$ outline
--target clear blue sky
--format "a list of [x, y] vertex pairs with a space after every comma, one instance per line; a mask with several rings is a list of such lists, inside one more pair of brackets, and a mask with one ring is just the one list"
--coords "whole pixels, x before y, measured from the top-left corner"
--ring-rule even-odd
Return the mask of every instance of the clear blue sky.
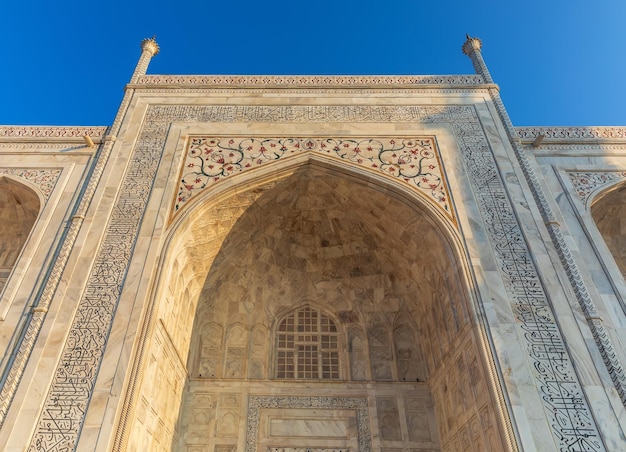
[[140, 53], [139, 42], [155, 34], [162, 51], [151, 62], [149, 74], [473, 74], [470, 60], [460, 51], [466, 32], [482, 39], [484, 57], [515, 125], [626, 125], [626, 0], [553, 0], [501, 1], [489, 0], [440, 1], [400, 0], [372, 1], [335, 0], [299, 1], [118, 1], [49, 1], [9, 0], [3, 3], [0, 30], [0, 125], [110, 125]]

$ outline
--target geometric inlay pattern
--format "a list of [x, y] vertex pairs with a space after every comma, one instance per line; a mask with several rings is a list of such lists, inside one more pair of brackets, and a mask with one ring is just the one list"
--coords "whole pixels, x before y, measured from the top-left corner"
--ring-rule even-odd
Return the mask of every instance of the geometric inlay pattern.
[[567, 171], [566, 173], [572, 182], [578, 196], [585, 205], [591, 194], [606, 185], [617, 181], [626, 178], [626, 171], [614, 171], [594, 172], [588, 171], [584, 172], [572, 171]]
[[[256, 452], [259, 434], [260, 412], [262, 408], [313, 408], [334, 410], [339, 409], [352, 409], [356, 410], [358, 452], [372, 452], [367, 398], [343, 397], [329, 397], [271, 396], [256, 396], [250, 395], [249, 400], [246, 431], [246, 445], [245, 452]], [[338, 449], [295, 449], [270, 448], [267, 450], [304, 451], [334, 451]], [[339, 449], [343, 452], [347, 449]]]
[[379, 171], [401, 180], [422, 192], [451, 218], [449, 203], [448, 189], [442, 176], [440, 160], [433, 137], [392, 138], [324, 138], [245, 138], [195, 137], [190, 140], [184, 164], [176, 202], [176, 210], [180, 209], [197, 193], [226, 177], [292, 155], [305, 152], [314, 152], [328, 155]]
[[[443, 123], [451, 128], [459, 145], [471, 188], [477, 200], [487, 236], [492, 245], [500, 276], [508, 292], [534, 376], [543, 401], [545, 415], [551, 424], [554, 440], [561, 450], [603, 450], [603, 446], [581, 386], [528, 246], [475, 108], [467, 105], [389, 106], [349, 105], [327, 106], [255, 106], [149, 105], [117, 198], [85, 290], [81, 297], [35, 432], [29, 450], [63, 451], [75, 449], [95, 383], [136, 240], [171, 124], [175, 121], [216, 123], [223, 122], [334, 123], [402, 122], [413, 123]], [[251, 398], [247, 439], [255, 438], [260, 406], [287, 406], [291, 403], [302, 404], [329, 403], [336, 409], [346, 399], [281, 397]], [[359, 441], [369, 438], [368, 421], [362, 421], [359, 430]], [[368, 442], [359, 447], [362, 452], [372, 450]], [[363, 415], [367, 416], [365, 403]], [[256, 450], [247, 446], [247, 451]]]

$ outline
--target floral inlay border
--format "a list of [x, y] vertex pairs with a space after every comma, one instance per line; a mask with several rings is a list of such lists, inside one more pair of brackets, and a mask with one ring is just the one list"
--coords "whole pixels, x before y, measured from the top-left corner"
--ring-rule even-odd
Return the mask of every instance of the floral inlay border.
[[306, 152], [313, 152], [331, 156], [382, 172], [394, 178], [399, 178], [423, 194], [443, 211], [454, 221], [449, 202], [449, 190], [443, 176], [440, 156], [433, 137], [392, 138], [267, 138], [193, 137], [189, 142], [182, 170], [175, 206], [176, 213], [196, 195], [224, 178], [289, 156]]
[[602, 187], [626, 178], [626, 171], [607, 171], [601, 172], [587, 171], [583, 172], [573, 171], [567, 171], [566, 173], [573, 185], [577, 195], [586, 206], [592, 194]]

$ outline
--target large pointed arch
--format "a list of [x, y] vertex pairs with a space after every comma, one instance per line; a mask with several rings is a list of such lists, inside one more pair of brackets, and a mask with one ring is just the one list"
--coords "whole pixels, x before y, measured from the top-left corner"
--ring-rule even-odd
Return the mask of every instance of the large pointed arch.
[[[180, 402], [176, 409], [161, 395], [150, 394], [142, 388], [154, 385], [150, 378], [160, 372], [145, 373], [142, 357], [136, 360], [131, 385], [136, 391], [128, 395], [124, 410], [132, 432], [126, 444], [129, 448], [142, 443], [144, 434], [152, 428], [136, 413], [142, 411], [163, 412], [166, 403], [168, 421], [161, 419], [171, 439], [178, 427], [186, 432], [182, 437], [214, 444], [220, 436], [219, 422], [208, 428], [198, 429], [194, 422], [207, 418], [207, 410], [218, 409], [209, 418], [234, 418], [245, 423], [244, 403], [235, 396], [231, 406], [223, 394], [210, 391], [211, 383], [190, 374], [187, 360], [204, 352], [194, 347], [194, 335], [175, 341], [174, 330], [190, 329], [179, 322], [195, 322], [194, 331], [208, 322], [224, 332], [233, 324], [249, 324], [248, 332], [268, 327], [257, 322], [265, 314], [269, 320], [297, 297], [293, 293], [280, 295], [278, 305], [260, 301], [260, 306], [245, 307], [245, 303], [255, 304], [226, 285], [235, 283], [231, 276], [248, 270], [251, 278], [260, 277], [256, 264], [263, 253], [269, 253], [282, 260], [275, 277], [302, 287], [310, 285], [304, 270], [293, 272], [287, 255], [278, 256], [281, 247], [267, 246], [239, 263], [238, 246], [252, 241], [256, 225], [265, 226], [264, 233], [285, 224], [271, 224], [273, 211], [287, 212], [301, 199], [323, 212], [327, 211], [330, 201], [336, 204], [337, 228], [344, 232], [354, 230], [364, 244], [360, 252], [367, 253], [375, 263], [374, 268], [364, 270], [358, 266], [331, 265], [331, 271], [346, 271], [340, 286], [356, 291], [356, 280], [367, 275], [368, 271], [377, 272], [390, 288], [382, 287], [382, 298], [370, 297], [377, 306], [371, 313], [364, 307], [347, 306], [336, 309], [347, 321], [367, 332], [370, 318], [384, 316], [387, 308], [394, 315], [401, 308], [411, 312], [413, 325], [404, 325], [405, 330], [414, 330], [424, 343], [411, 349], [429, 350], [422, 355], [427, 382], [416, 382], [417, 393], [427, 387], [427, 396], [433, 398], [441, 442], [434, 437], [431, 446], [451, 445], [460, 438], [460, 430], [472, 423], [483, 422], [489, 431], [475, 441], [504, 444], [509, 426], [487, 342], [475, 311], [472, 284], [464, 251], [454, 224], [407, 187], [358, 168], [318, 156], [303, 155], [272, 167], [234, 177], [229, 184], [218, 185], [201, 196], [172, 223], [161, 268], [170, 270], [172, 262], [177, 261], [178, 275], [166, 270], [162, 272], [159, 287], [184, 287], [188, 297], [157, 288], [140, 345], [149, 357], [158, 357], [163, 368], [176, 367], [176, 374], [187, 374], [188, 394], [184, 394], [180, 383], [162, 391]], [[301, 263], [331, 260], [333, 253], [328, 249], [337, 246], [346, 251], [351, 245], [334, 236], [327, 241], [314, 232], [314, 243], [304, 250]], [[384, 419], [392, 419], [398, 411], [392, 403], [377, 419], [379, 429], [387, 429]], [[458, 389], [459, 401], [449, 389], [471, 379], [475, 389], [470, 395]], [[191, 300], [191, 310], [197, 314], [187, 319], [177, 313], [183, 299]], [[226, 357], [229, 351], [207, 350], [207, 356]], [[394, 340], [393, 317], [387, 333], [391, 344]], [[269, 364], [265, 361], [266, 370], [254, 375], [269, 379]], [[371, 366], [361, 377], [371, 376], [376, 362], [373, 358]], [[412, 422], [420, 416], [429, 416], [414, 408]], [[398, 370], [390, 373], [389, 382], [398, 380]], [[189, 407], [176, 423], [180, 406]], [[312, 252], [318, 247], [322, 257], [315, 261]], [[246, 280], [245, 284], [256, 287], [264, 282]], [[249, 311], [247, 317], [237, 312], [241, 308]], [[224, 362], [215, 362], [215, 368], [225, 368]], [[257, 344], [259, 350], [267, 350], [267, 344]], [[172, 278], [185, 281], [173, 285]], [[389, 348], [390, 359], [397, 355]], [[388, 437], [389, 441], [397, 437], [397, 432]], [[358, 232], [359, 223], [365, 232]]]

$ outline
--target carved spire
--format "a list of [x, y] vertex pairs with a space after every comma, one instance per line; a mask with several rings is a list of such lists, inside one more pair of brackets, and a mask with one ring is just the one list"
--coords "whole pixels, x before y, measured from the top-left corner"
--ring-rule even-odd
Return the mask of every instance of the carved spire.
[[476, 73], [484, 78], [485, 83], [494, 83], [481, 54], [482, 42], [479, 38], [473, 37], [466, 33], [466, 40], [462, 47], [462, 52], [470, 57]]
[[131, 83], [135, 83], [139, 77], [146, 74], [148, 66], [150, 62], [152, 57], [159, 53], [160, 49], [156, 41], [154, 36], [151, 38], [142, 39], [141, 43], [142, 53], [139, 59], [134, 72], [131, 78]]

